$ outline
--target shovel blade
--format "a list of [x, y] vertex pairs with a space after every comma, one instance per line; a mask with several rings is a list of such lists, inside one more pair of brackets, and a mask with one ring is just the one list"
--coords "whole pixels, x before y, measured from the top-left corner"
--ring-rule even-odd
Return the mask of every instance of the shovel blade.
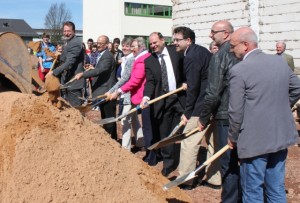
[[96, 122], [96, 123], [101, 125], [117, 122], [118, 120], [118, 118], [112, 117], [108, 118], [102, 119]]
[[163, 190], [166, 191], [183, 183], [196, 177], [196, 173], [194, 171], [192, 172], [187, 174], [182, 176], [182, 177], [179, 178], [172, 181], [171, 181], [163, 186]]
[[179, 135], [168, 137], [165, 138], [158, 142], [154, 144], [147, 148], [150, 150], [157, 149], [167, 145], [172, 144], [178, 141], [180, 141], [186, 138], [186, 134], [179, 134]]

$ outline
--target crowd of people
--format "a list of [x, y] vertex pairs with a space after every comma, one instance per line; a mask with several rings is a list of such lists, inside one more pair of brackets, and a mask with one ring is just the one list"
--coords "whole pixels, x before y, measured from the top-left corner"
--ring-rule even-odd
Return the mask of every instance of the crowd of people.
[[[201, 183], [216, 189], [222, 188], [221, 198], [223, 202], [265, 202], [286, 202], [284, 183], [284, 172], [287, 153], [287, 148], [297, 142], [298, 137], [291, 109], [300, 97], [300, 79], [293, 73], [294, 67], [291, 56], [284, 53], [286, 45], [283, 41], [276, 44], [277, 54], [266, 54], [259, 49], [257, 37], [254, 31], [248, 27], [243, 27], [234, 31], [232, 24], [228, 21], [223, 20], [214, 23], [208, 36], [212, 39], [209, 49], [197, 44], [195, 33], [192, 29], [184, 26], [176, 27], [173, 31], [173, 44], [166, 44], [164, 37], [160, 32], [152, 32], [149, 36], [149, 49], [143, 37], [119, 39], [115, 38], [111, 44], [108, 36], [100, 34], [95, 43], [92, 38], [87, 41], [87, 49], [83, 48], [82, 42], [75, 36], [75, 25], [71, 22], [64, 22], [63, 33], [65, 41], [58, 66], [45, 74], [59, 77], [62, 85], [75, 78], [71, 85], [62, 92], [62, 96], [73, 106], [79, 106], [83, 104], [82, 96], [96, 97], [104, 94], [109, 101], [98, 105], [102, 119], [116, 116], [118, 106], [119, 115], [125, 114], [135, 107], [139, 110], [128, 115], [121, 120], [122, 128], [122, 148], [131, 151], [133, 145], [138, 148], [145, 147], [146, 153], [143, 159], [149, 166], [155, 166], [161, 159], [163, 163], [162, 175], [167, 177], [177, 168], [180, 177], [195, 170], [201, 141], [206, 137], [208, 158], [228, 144], [232, 148], [206, 168], [206, 174]], [[198, 127], [198, 132], [181, 141], [180, 147], [176, 144], [171, 144], [156, 150], [148, 150], [149, 146], [167, 137], [178, 124], [184, 125], [182, 132], [187, 133]], [[117, 140], [117, 128], [115, 122], [102, 126], [113, 139]], [[183, 90], [149, 105], [149, 101], [182, 87]], [[181, 189], [190, 190], [197, 186], [198, 182], [192, 180], [180, 185]], [[46, 59], [41, 62], [41, 72], [50, 66]], [[90, 89], [87, 95], [83, 95], [88, 85]], [[141, 114], [141, 123], [137, 117]], [[121, 43], [122, 51], [118, 49]]]

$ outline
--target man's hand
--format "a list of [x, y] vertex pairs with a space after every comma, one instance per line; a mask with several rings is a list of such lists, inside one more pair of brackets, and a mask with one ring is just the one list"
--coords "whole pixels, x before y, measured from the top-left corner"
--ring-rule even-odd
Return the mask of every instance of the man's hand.
[[111, 100], [112, 94], [110, 92], [106, 92], [104, 95], [106, 96], [107, 100]]
[[118, 98], [119, 94], [116, 90], [114, 93], [110, 94], [111, 95], [109, 99], [110, 100], [114, 100]]
[[75, 75], [76, 80], [78, 80], [82, 78], [83, 74], [82, 72]]
[[143, 98], [140, 104], [141, 109], [143, 109], [149, 106], [148, 101], [148, 99], [147, 98]]
[[232, 149], [236, 147], [236, 142], [231, 141], [228, 137], [227, 141], [228, 139], [228, 144], [230, 147], [230, 149]]
[[187, 84], [185, 83], [183, 83], [182, 86], [184, 90], [187, 90]]
[[197, 123], [199, 131], [203, 131], [205, 128], [205, 126], [201, 124], [201, 123], [198, 119]]
[[184, 114], [181, 116], [181, 122], [184, 124], [182, 125], [186, 125], [188, 121], [188, 120]]
[[53, 71], [49, 71], [46, 75], [45, 77], [47, 78], [50, 74], [52, 76], [53, 75]]

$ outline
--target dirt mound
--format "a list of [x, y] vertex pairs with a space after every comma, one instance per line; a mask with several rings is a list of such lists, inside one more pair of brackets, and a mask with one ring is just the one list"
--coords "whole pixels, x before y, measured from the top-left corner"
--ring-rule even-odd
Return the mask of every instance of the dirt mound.
[[123, 149], [105, 133], [103, 129], [82, 117], [78, 111], [74, 109], [59, 110], [46, 102], [47, 98], [12, 92], [0, 93], [1, 112], [0, 123], [0, 202], [129, 202], [193, 202], [188, 196], [177, 188], [164, 192], [161, 187], [168, 182], [157, 170], [149, 167], [139, 159], [129, 152]]

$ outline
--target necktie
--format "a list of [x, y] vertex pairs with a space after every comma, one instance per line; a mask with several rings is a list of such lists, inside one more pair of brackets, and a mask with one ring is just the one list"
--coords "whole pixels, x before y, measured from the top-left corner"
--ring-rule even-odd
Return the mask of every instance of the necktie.
[[160, 55], [161, 59], [161, 63], [160, 61], [161, 66], [162, 80], [162, 85], [164, 92], [169, 92], [168, 77], [167, 73], [167, 69], [165, 61], [163, 58], [164, 55], [162, 54]]

